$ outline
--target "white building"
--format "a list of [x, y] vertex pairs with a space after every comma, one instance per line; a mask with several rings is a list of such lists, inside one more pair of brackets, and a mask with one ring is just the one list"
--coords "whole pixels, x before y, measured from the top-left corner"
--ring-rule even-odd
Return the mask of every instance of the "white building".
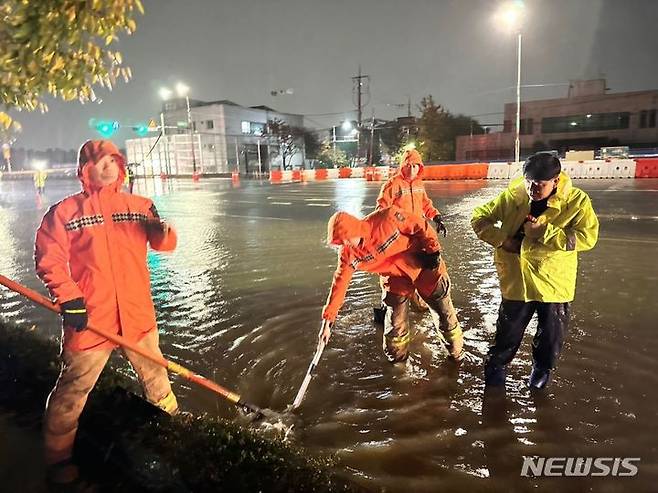
[[[127, 162], [138, 164], [136, 173], [140, 175], [179, 174], [192, 174], [193, 170], [208, 174], [228, 174], [237, 170], [242, 174], [268, 173], [270, 169], [281, 169], [283, 164], [278, 137], [266, 134], [267, 122], [278, 120], [291, 127], [303, 128], [303, 117], [299, 115], [280, 113], [266, 106], [245, 107], [226, 100], [210, 102], [190, 100], [190, 117], [192, 124], [191, 131], [187, 126], [187, 107], [185, 97], [165, 101], [155, 136], [126, 140]], [[303, 167], [304, 159], [304, 148], [303, 137], [296, 141], [296, 152], [285, 156], [287, 169]], [[165, 128], [164, 136], [159, 135], [162, 120]]]

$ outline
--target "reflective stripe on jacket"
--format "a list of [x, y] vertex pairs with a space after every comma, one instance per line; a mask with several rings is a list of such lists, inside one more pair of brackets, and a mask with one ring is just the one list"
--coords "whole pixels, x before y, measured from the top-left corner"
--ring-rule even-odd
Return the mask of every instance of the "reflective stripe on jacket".
[[507, 189], [492, 201], [476, 208], [471, 219], [473, 229], [479, 238], [495, 247], [494, 258], [503, 298], [507, 300], [551, 302], [561, 303], [572, 301], [574, 297], [577, 271], [577, 252], [592, 249], [598, 238], [599, 223], [587, 193], [573, 186], [570, 178], [563, 171], [559, 176], [556, 193], [549, 198], [547, 210], [539, 216], [538, 221], [542, 226], [536, 239], [525, 237], [522, 242], [520, 254], [510, 253], [501, 248], [502, 243], [517, 232], [523, 225], [530, 210], [530, 199], [525, 189], [523, 176], [513, 180]]
[[[434, 229], [422, 218], [404, 211], [394, 206], [370, 214], [363, 219], [365, 236], [357, 248], [346, 244], [340, 247], [337, 267], [333, 277], [332, 285], [322, 315], [324, 319], [334, 321], [342, 305], [353, 274], [357, 270], [375, 273], [385, 276], [408, 278], [412, 283], [418, 281], [422, 269], [415, 254], [422, 251], [430, 253], [440, 251], [441, 247]], [[439, 268], [430, 275], [422, 275], [423, 287], [418, 287], [429, 295], [434, 289], [442, 273], [447, 270], [442, 260]]]
[[420, 167], [418, 175], [411, 181], [406, 178], [408, 175], [408, 164], [403, 164], [395, 175], [392, 176], [381, 188], [377, 201], [377, 209], [383, 209], [394, 205], [419, 216], [423, 216], [428, 219], [432, 219], [440, 213], [434, 206], [427, 194], [423, 184], [422, 177], [424, 167], [422, 163], [418, 163]]
[[[150, 290], [150, 277], [146, 262], [148, 242], [154, 250], [171, 251], [176, 247], [177, 239], [173, 228], [165, 238], [162, 233], [146, 227], [146, 221], [159, 219], [151, 199], [119, 192], [126, 171], [122, 162], [116, 183], [96, 191], [90, 189], [86, 170], [80, 171], [84, 191], [68, 197], [51, 207], [45, 215], [36, 235], [35, 258], [37, 274], [46, 285], [54, 299], [60, 303], [81, 297], [85, 299], [90, 325], [121, 335], [134, 342], [156, 327], [155, 313]], [[64, 346], [71, 350], [114, 347], [113, 343], [88, 330], [80, 332], [65, 327]]]

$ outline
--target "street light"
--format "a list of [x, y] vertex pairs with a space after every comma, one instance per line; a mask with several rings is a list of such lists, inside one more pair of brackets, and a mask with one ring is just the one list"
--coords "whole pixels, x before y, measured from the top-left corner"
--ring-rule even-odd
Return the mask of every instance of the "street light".
[[[176, 93], [179, 98], [185, 97], [187, 114], [187, 123], [191, 139], [191, 148], [193, 163], [193, 175], [196, 175], [196, 160], [194, 146], [194, 134], [192, 124], [190, 105], [188, 93], [189, 93], [189, 87], [182, 82], [178, 82], [175, 87]], [[173, 93], [170, 89], [164, 87], [159, 90], [160, 97], [164, 100], [169, 99]], [[162, 124], [164, 133], [164, 119], [162, 116]]]
[[507, 31], [517, 31], [517, 75], [516, 98], [516, 124], [515, 147], [515, 162], [520, 162], [520, 110], [521, 88], [521, 56], [522, 36], [521, 27], [525, 12], [525, 7], [522, 0], [513, 0], [501, 6], [495, 18]]

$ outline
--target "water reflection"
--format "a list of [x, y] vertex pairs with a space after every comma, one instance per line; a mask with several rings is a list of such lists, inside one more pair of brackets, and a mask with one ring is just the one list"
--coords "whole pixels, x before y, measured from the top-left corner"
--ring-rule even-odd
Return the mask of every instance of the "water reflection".
[[[519, 481], [522, 455], [641, 456], [648, 467], [656, 467], [655, 437], [658, 433], [658, 412], [653, 404], [658, 383], [658, 340], [653, 333], [657, 312], [653, 303], [658, 267], [647, 260], [647, 247], [658, 240], [658, 222], [623, 220], [623, 216], [648, 216], [656, 205], [645, 184], [618, 183], [626, 195], [601, 194], [605, 180], [591, 185], [595, 208], [604, 215], [600, 247], [581, 257], [579, 282], [570, 333], [551, 388], [545, 395], [529, 394], [524, 383], [530, 368], [531, 327], [510, 370], [506, 395], [497, 401], [484, 394], [481, 364], [493, 336], [500, 296], [491, 250], [474, 237], [469, 222], [472, 208], [499, 194], [504, 182], [427, 183], [428, 193], [446, 216], [449, 236], [442, 242], [454, 287], [453, 300], [465, 330], [466, 348], [475, 358], [458, 368], [446, 363], [446, 354], [428, 316], [414, 312], [410, 359], [403, 365], [389, 365], [381, 354], [381, 328], [372, 324], [372, 307], [380, 297], [376, 275], [356, 273], [331, 341], [324, 353], [299, 413], [293, 439], [317, 452], [337, 453], [350, 476], [376, 490], [394, 491], [568, 489], [564, 483]], [[276, 186], [245, 180], [235, 189], [230, 180], [136, 181], [136, 192], [152, 195], [160, 213], [178, 229], [179, 248], [171, 254], [149, 253], [153, 292], [165, 355], [236, 390], [258, 405], [282, 411], [292, 401], [316, 345], [321, 311], [336, 263], [336, 253], [324, 245], [327, 218], [337, 208], [362, 216], [371, 211], [381, 184], [355, 180]], [[0, 182], [0, 272], [41, 290], [33, 270], [32, 251], [34, 232], [44, 211], [36, 208], [31, 183]], [[174, 385], [185, 407], [233, 419], [236, 411], [222, 400], [175, 377]], [[3, 314], [51, 324], [53, 335], [59, 330], [57, 318], [2, 290], [0, 300]], [[44, 207], [78, 188], [76, 182], [50, 182]]]

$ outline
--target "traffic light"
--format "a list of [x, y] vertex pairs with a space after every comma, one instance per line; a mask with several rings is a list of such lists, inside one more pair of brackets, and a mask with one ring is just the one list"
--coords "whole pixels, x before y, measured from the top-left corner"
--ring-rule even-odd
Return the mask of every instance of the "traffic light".
[[135, 124], [132, 128], [133, 130], [138, 136], [143, 137], [147, 135], [149, 131], [149, 129], [147, 125], [143, 123]]
[[101, 120], [91, 119], [89, 123], [91, 127], [95, 129], [103, 138], [109, 138], [121, 127], [118, 121]]

